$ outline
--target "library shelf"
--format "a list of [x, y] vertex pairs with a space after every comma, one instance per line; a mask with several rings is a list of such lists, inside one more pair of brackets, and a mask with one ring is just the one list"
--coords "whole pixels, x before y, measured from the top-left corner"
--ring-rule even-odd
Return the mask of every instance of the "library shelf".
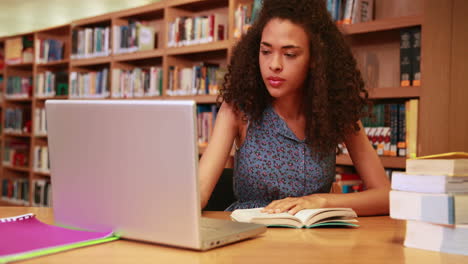
[[79, 59], [72, 59], [70, 63], [72, 67], [86, 66], [90, 66], [102, 64], [107, 64], [111, 62], [111, 57], [109, 56], [100, 56], [102, 57], [98, 57]]
[[30, 172], [29, 168], [27, 167], [23, 167], [8, 165], [2, 164], [3, 168], [15, 171], [24, 172]]
[[164, 49], [154, 49], [156, 50], [141, 51], [126, 53], [117, 54], [112, 57], [114, 61], [120, 61], [118, 62], [125, 61], [131, 61], [147, 59], [161, 57], [164, 55], [165, 51]]
[[0, 75], [4, 75], [4, 69], [0, 69]]
[[166, 54], [169, 55], [179, 55], [193, 53], [197, 53], [214, 51], [221, 50], [226, 50], [230, 47], [231, 43], [229, 40], [225, 40], [221, 41], [218, 41], [201, 44], [192, 45], [177, 47], [172, 47], [166, 48]]
[[368, 22], [359, 23], [347, 25], [340, 25], [340, 30], [346, 35], [350, 35], [381, 31], [393, 30], [402, 28], [422, 25], [423, 21], [423, 15], [415, 15], [413, 16], [397, 17], [391, 18], [379, 19]]
[[50, 177], [50, 172], [49, 172], [33, 171], [34, 174], [40, 176], [46, 177]]
[[68, 99], [68, 96], [66, 95], [60, 95], [62, 96], [57, 96], [41, 97], [35, 97], [34, 99], [39, 101], [52, 100]]
[[198, 104], [212, 104], [217, 102], [217, 99], [218, 95], [195, 95], [191, 96], [164, 96], [163, 99], [168, 100], [193, 100]]
[[16, 102], [31, 102], [32, 100], [32, 98], [30, 97], [25, 98], [21, 98], [9, 97], [7, 94], [7, 97], [6, 95], [4, 99], [5, 101]]
[[69, 61], [70, 63], [69, 59], [64, 59], [62, 60], [52, 61], [44, 63], [37, 63], [36, 65], [40, 67], [58, 66], [68, 66]]
[[[406, 157], [395, 157], [379, 156], [380, 159], [384, 168], [386, 168], [405, 169], [406, 165]], [[349, 155], [343, 154], [341, 154], [336, 156], [336, 164], [338, 165], [353, 166], [353, 163]]]
[[40, 138], [47, 139], [47, 134], [35, 134], [34, 137], [36, 138]]
[[31, 134], [29, 133], [20, 133], [8, 132], [4, 132], [4, 136], [11, 137], [15, 137], [30, 138], [31, 136]]
[[421, 88], [420, 86], [409, 86], [407, 87], [383, 88], [377, 88], [369, 89], [369, 98], [374, 99], [383, 99], [404, 98], [420, 98]]
[[24, 204], [19, 204], [12, 202], [0, 199], [0, 206], [24, 206]]
[[33, 66], [33, 62], [29, 62], [25, 63], [7, 63], [6, 65], [7, 67], [22, 68], [28, 68]]
[[182, 8], [185, 10], [196, 11], [200, 11], [212, 8], [228, 6], [230, 0], [178, 0], [172, 0], [167, 2], [167, 7], [171, 7]]

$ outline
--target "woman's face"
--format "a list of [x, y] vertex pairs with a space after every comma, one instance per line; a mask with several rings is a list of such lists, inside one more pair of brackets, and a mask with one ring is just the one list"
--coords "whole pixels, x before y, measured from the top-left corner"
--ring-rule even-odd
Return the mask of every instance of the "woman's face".
[[278, 98], [301, 95], [301, 90], [306, 79], [310, 65], [310, 56], [308, 36], [302, 27], [284, 19], [274, 18], [267, 23], [263, 30], [260, 45], [259, 62], [262, 78], [270, 95], [274, 98]]

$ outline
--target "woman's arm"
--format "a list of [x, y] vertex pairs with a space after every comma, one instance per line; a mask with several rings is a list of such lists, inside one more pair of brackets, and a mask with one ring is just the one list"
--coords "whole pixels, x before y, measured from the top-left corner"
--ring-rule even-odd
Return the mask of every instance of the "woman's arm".
[[218, 113], [212, 135], [211, 136], [210, 141], [199, 163], [199, 180], [200, 192], [201, 208], [204, 208], [207, 204], [213, 190], [224, 168], [232, 148], [235, 137], [237, 136], [238, 130], [237, 116], [229, 104], [223, 102]]
[[348, 135], [345, 140], [345, 143], [354, 165], [357, 171], [363, 180], [366, 190], [358, 193], [342, 194], [314, 194], [302, 197], [291, 197], [280, 200], [274, 201], [265, 208], [265, 211], [273, 213], [286, 211], [293, 214], [302, 209], [310, 208], [333, 207], [349, 207], [354, 209], [358, 215], [377, 215], [388, 214], [389, 210], [389, 196], [390, 184], [385, 174], [384, 169], [376, 152], [371, 145], [365, 133], [361, 123], [359, 121], [360, 130], [353, 134]]

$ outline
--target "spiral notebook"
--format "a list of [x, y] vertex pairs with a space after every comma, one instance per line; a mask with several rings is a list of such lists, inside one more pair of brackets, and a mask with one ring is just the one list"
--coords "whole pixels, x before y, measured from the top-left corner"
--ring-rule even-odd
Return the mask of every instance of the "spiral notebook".
[[106, 232], [96, 232], [72, 229], [65, 228], [44, 223], [35, 218], [35, 214], [27, 214], [6, 218], [0, 218], [0, 263], [20, 260], [54, 253], [80, 247], [116, 240], [118, 237], [114, 235], [112, 231]]

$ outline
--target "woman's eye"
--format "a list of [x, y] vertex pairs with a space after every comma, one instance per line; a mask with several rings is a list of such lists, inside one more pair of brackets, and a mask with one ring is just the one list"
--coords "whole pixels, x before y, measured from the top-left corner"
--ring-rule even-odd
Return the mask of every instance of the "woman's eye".
[[262, 55], [267, 55], [271, 53], [269, 50], [262, 50], [260, 51]]
[[285, 56], [288, 57], [293, 58], [297, 56], [296, 54], [290, 53], [285, 53]]

